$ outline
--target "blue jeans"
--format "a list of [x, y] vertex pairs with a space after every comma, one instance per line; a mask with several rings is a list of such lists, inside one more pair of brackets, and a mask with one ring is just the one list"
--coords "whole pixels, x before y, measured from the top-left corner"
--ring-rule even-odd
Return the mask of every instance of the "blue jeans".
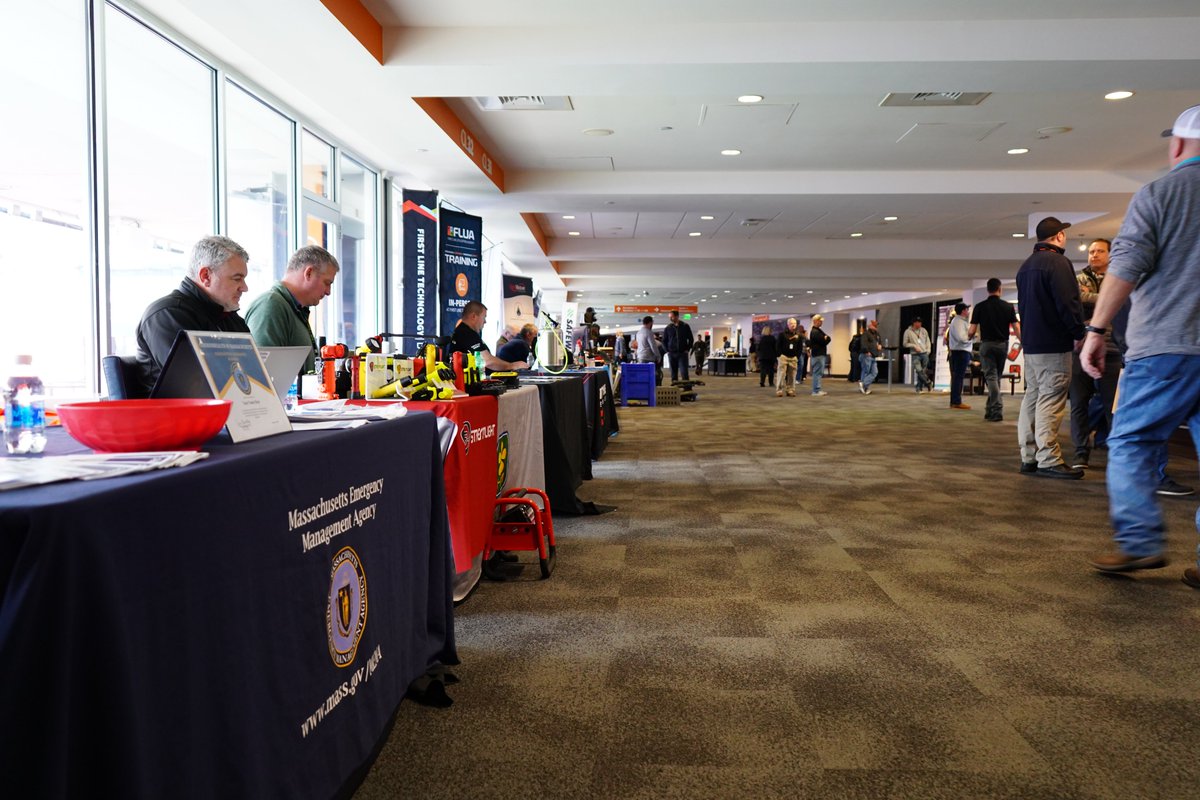
[[680, 371], [682, 372], [682, 377], [683, 381], [689, 381], [688, 364], [689, 352], [673, 353], [669, 354], [671, 374], [672, 381], [678, 380]]
[[825, 370], [827, 355], [815, 355], [811, 357], [812, 390], [813, 394], [820, 392], [822, 379]]
[[868, 389], [875, 380], [878, 372], [878, 367], [873, 355], [866, 353], [862, 353], [859, 357], [861, 376], [860, 380], [864, 389]]
[[914, 351], [911, 355], [911, 362], [914, 373], [914, 380], [915, 388], [918, 392], [923, 388], [930, 385], [927, 379], [926, 372], [928, 368], [929, 353], [915, 353]]
[[971, 351], [963, 350], [951, 350], [949, 354], [951, 375], [950, 384], [950, 405], [961, 405], [963, 381], [970, 362]]
[[[1189, 427], [1194, 443], [1200, 451], [1200, 355], [1159, 355], [1128, 362], [1120, 382], [1118, 406], [1114, 418], [1113, 430], [1108, 440], [1107, 482], [1114, 536], [1120, 550], [1127, 555], [1142, 557], [1162, 553], [1165, 548], [1165, 525], [1155, 494], [1159, 481], [1160, 461], [1171, 433], [1185, 422]], [[1198, 512], [1197, 526], [1200, 531], [1200, 516]]]

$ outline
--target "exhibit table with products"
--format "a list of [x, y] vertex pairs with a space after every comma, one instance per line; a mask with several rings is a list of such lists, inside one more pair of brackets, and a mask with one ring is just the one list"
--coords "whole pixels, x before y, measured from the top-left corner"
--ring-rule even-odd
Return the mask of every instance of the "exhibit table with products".
[[546, 490], [554, 514], [597, 514], [603, 509], [588, 501], [580, 500], [575, 493], [583, 481], [592, 479], [592, 432], [589, 428], [584, 378], [579, 374], [522, 373], [520, 380], [522, 385], [537, 386], [541, 403], [543, 444], [545, 463]]
[[[412, 414], [350, 430], [293, 432], [231, 446], [224, 434], [205, 447], [210, 458], [185, 467], [103, 480], [66, 482], [0, 492], [0, 765], [7, 796], [47, 798], [84, 796], [133, 798], [246, 797], [326, 798], [353, 790], [368, 768], [410, 683], [442, 664], [456, 664], [451, 595], [452, 568], [437, 421], [431, 414]], [[62, 430], [53, 430], [49, 452], [84, 452]]]
[[739, 357], [725, 356], [711, 356], [704, 362], [709, 374], [717, 376], [746, 375], [747, 358], [743, 356]]
[[480, 579], [482, 554], [492, 523], [494, 498], [497, 490], [497, 400], [489, 395], [437, 401], [409, 401], [404, 404], [409, 410], [427, 410], [452, 422], [455, 426], [454, 436], [445, 458], [444, 477], [455, 573], [453, 595], [455, 602], [464, 598]]

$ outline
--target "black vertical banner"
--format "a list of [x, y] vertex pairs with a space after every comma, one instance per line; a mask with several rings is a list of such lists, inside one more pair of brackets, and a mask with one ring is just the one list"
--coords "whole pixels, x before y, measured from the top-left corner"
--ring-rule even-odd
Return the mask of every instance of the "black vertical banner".
[[441, 236], [440, 240], [441, 288], [440, 326], [442, 335], [451, 335], [461, 316], [463, 307], [470, 301], [481, 301], [482, 218], [442, 208], [440, 214]]
[[402, 331], [431, 337], [436, 335], [438, 272], [436, 265], [437, 239], [438, 232], [437, 191], [417, 191], [404, 189], [402, 211], [404, 238], [402, 273], [403, 300]]

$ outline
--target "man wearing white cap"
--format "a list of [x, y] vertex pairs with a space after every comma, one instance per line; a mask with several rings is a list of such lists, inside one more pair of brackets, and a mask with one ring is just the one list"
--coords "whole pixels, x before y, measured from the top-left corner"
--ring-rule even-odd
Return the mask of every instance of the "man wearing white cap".
[[[1109, 453], [1107, 475], [1110, 511], [1118, 552], [1093, 558], [1091, 566], [1106, 573], [1165, 567], [1165, 525], [1155, 497], [1158, 454], [1174, 430], [1187, 423], [1200, 450], [1200, 293], [1195, 290], [1200, 277], [1200, 118], [1200, 105], [1185, 110], [1162, 136], [1171, 138], [1167, 152], [1172, 171], [1139, 190], [1132, 200], [1114, 244], [1109, 267], [1081, 353], [1082, 368], [1098, 379], [1105, 369], [1105, 332], [1127, 299], [1133, 298], [1126, 335], [1126, 362], [1112, 434], [1108, 438]], [[1200, 574], [1194, 565], [1184, 571], [1183, 582], [1200, 589]]]

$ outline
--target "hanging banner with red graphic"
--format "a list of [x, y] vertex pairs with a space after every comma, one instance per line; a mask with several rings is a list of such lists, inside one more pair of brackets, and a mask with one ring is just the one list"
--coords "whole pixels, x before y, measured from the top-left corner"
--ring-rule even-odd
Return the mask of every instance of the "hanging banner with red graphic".
[[437, 217], [438, 191], [420, 191], [403, 189], [402, 217], [404, 236], [402, 272], [403, 305], [401, 330], [423, 336], [435, 336], [436, 330], [438, 272], [435, 259], [438, 232]]
[[463, 307], [470, 301], [481, 301], [482, 218], [451, 210], [443, 207], [440, 212], [440, 247], [441, 281], [440, 331], [444, 335], [451, 335], [462, 314]]

